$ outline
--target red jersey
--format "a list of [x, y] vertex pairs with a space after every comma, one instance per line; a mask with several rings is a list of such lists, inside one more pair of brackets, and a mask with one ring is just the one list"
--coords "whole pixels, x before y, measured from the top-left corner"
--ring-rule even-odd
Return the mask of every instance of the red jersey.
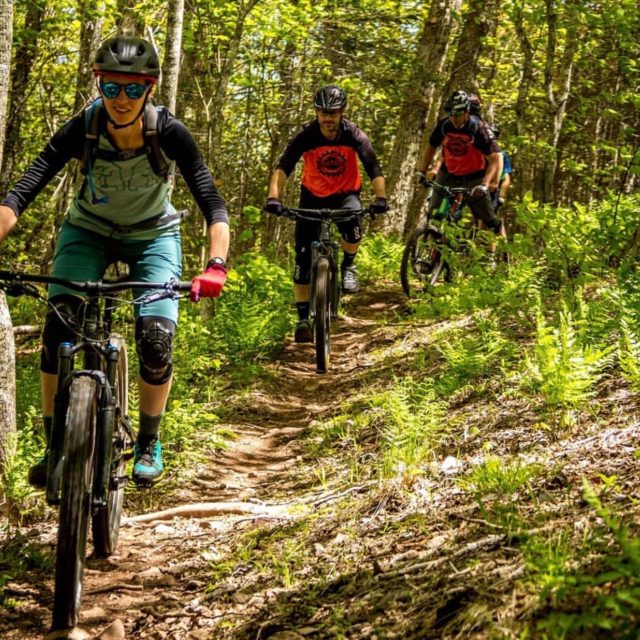
[[302, 178], [302, 186], [316, 197], [325, 197], [337, 194], [359, 193], [362, 183], [358, 163], [360, 159], [370, 179], [383, 175], [368, 137], [353, 123], [343, 118], [336, 139], [330, 141], [322, 135], [318, 121], [314, 120], [306, 125], [300, 133], [290, 140], [278, 163], [278, 167], [289, 177], [299, 159], [303, 158], [304, 166]]
[[436, 148], [442, 144], [443, 150], [443, 166], [449, 174], [459, 177], [483, 175], [487, 165], [486, 156], [496, 152], [500, 152], [500, 148], [486, 124], [475, 116], [470, 116], [464, 126], [458, 129], [454, 127], [448, 118], [441, 120], [430, 135], [429, 143]]

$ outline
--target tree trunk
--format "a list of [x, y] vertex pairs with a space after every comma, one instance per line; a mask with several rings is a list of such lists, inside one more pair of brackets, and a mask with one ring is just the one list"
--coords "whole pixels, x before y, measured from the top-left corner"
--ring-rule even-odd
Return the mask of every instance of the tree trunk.
[[136, 12], [134, 5], [135, 3], [130, 0], [118, 0], [116, 12], [117, 18], [117, 24], [118, 32], [124, 34], [128, 35], [143, 36], [145, 27], [144, 21], [141, 17], [141, 12]]
[[[2, 167], [0, 174], [0, 193], [5, 194], [14, 181], [14, 167], [16, 156], [19, 152], [21, 130], [23, 115], [23, 107], [29, 94], [28, 80], [36, 55], [44, 11], [44, 2], [32, 2], [28, 4], [21, 40], [15, 55], [8, 100], [9, 107], [6, 129], [6, 137], [3, 142]], [[7, 43], [11, 47], [12, 33], [5, 34], [0, 33], [3, 48]], [[0, 115], [0, 122], [4, 122], [5, 112]]]
[[[15, 398], [15, 351], [13, 331], [4, 293], [0, 291], [0, 474], [4, 468], [4, 463], [13, 455], [12, 446], [16, 429]], [[7, 106], [9, 93], [13, 27], [13, 0], [0, 0], [0, 166], [2, 162], [2, 151], [4, 147]]]
[[[558, 15], [555, 0], [546, 0], [546, 15], [548, 32], [544, 75], [547, 100], [547, 128], [546, 151], [544, 155], [544, 165], [540, 175], [539, 194], [543, 202], [555, 202], [555, 183], [559, 157], [557, 147], [561, 132], [572, 81], [574, 57], [576, 52], [579, 38], [578, 25], [573, 24], [571, 28], [566, 29], [566, 39], [563, 52], [559, 59], [557, 55]], [[565, 20], [567, 24], [572, 22], [571, 15], [577, 16], [577, 12], [572, 11], [574, 7], [569, 3]]]
[[450, 39], [450, 30], [454, 14], [460, 8], [461, 0], [433, 0], [423, 28], [416, 59], [409, 84], [409, 93], [404, 101], [401, 109], [400, 124], [395, 134], [387, 178], [387, 185], [390, 196], [391, 211], [384, 221], [386, 230], [400, 231], [405, 220], [414, 185], [413, 176], [421, 151], [428, 115], [437, 92], [437, 86], [441, 84], [443, 71]]
[[0, 476], [5, 465], [4, 464], [14, 454], [14, 437], [16, 430], [15, 379], [15, 346], [13, 330], [4, 292], [0, 291]]
[[182, 35], [184, 12], [184, 0], [171, 0], [169, 3], [167, 21], [167, 38], [165, 46], [165, 53], [162, 70], [161, 102], [173, 113], [175, 114], [180, 66], [180, 58]]
[[81, 18], [81, 27], [79, 61], [76, 77], [76, 92], [74, 106], [74, 113], [79, 112], [91, 100], [97, 95], [92, 72], [94, 58], [102, 38], [103, 17], [105, 9], [105, 0], [79, 0], [79, 7]]
[[462, 31], [457, 39], [459, 43], [455, 55], [450, 76], [444, 91], [444, 97], [448, 96], [454, 90], [462, 90], [479, 93], [480, 84], [478, 80], [479, 72], [479, 58], [486, 44], [486, 37], [496, 29], [493, 22], [499, 10], [497, 0], [470, 0], [468, 11], [465, 16]]
[[[105, 0], [79, 0], [79, 10], [81, 18], [81, 28], [79, 48], [79, 61], [76, 73], [76, 86], [74, 104], [74, 113], [79, 112], [91, 99], [97, 95], [97, 91], [94, 86], [92, 70], [95, 54], [102, 39], [103, 16], [105, 9]], [[46, 272], [53, 255], [57, 231], [71, 203], [72, 199], [81, 179], [80, 169], [78, 163], [72, 163], [67, 165], [63, 176], [54, 196], [55, 210], [55, 218], [53, 224], [54, 231], [51, 235], [47, 253], [41, 265], [42, 272]]]

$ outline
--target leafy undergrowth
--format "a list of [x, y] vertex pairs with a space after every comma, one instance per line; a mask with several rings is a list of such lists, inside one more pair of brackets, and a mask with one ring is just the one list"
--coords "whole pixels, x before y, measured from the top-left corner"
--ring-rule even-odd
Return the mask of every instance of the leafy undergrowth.
[[[257, 345], [250, 375], [231, 376], [234, 382], [215, 394], [202, 380], [232, 363], [224, 353], [188, 383], [219, 429], [237, 434], [224, 451], [194, 458], [158, 498], [128, 502], [130, 513], [203, 500], [253, 505], [258, 515], [200, 515], [188, 521], [154, 522], [149, 528], [123, 529], [122, 552], [107, 568], [94, 566], [85, 606], [100, 607], [123, 619], [131, 638], [289, 639], [478, 638], [636, 638], [640, 630], [640, 520], [638, 455], [640, 388], [639, 280], [633, 270], [559, 282], [551, 260], [522, 255], [490, 276], [481, 265], [434, 293], [434, 297], [406, 305], [396, 284], [381, 277], [345, 304], [345, 316], [336, 326], [331, 374], [319, 377], [312, 369], [313, 347], [287, 344], [279, 351]], [[47, 598], [7, 578], [14, 621], [46, 606]], [[22, 532], [32, 564], [22, 573], [31, 579], [46, 572], [42, 544]], [[15, 571], [16, 544], [2, 548], [10, 571]]]

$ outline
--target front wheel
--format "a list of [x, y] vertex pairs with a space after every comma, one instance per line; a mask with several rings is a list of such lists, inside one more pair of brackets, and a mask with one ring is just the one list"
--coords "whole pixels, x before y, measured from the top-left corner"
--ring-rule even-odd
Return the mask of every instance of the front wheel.
[[96, 381], [89, 376], [78, 376], [71, 384], [66, 422], [63, 454], [64, 460], [56, 553], [55, 585], [52, 630], [74, 627], [77, 623], [81, 599], [83, 576], [86, 553], [87, 533], [91, 504], [91, 496], [98, 390]]
[[430, 225], [418, 229], [412, 234], [405, 246], [402, 258], [400, 276], [403, 290], [409, 298], [414, 298], [428, 290], [429, 286], [435, 285], [442, 277], [446, 277], [448, 273], [448, 268], [442, 257], [441, 246], [442, 237], [439, 231]]
[[114, 553], [117, 545], [124, 497], [124, 492], [127, 479], [125, 470], [127, 458], [127, 453], [133, 445], [128, 420], [128, 361], [125, 341], [123, 337], [118, 335], [113, 335], [110, 342], [117, 348], [119, 352], [114, 389], [115, 393], [116, 409], [107, 498], [107, 504], [93, 513], [92, 522], [94, 552], [97, 557], [108, 557]]
[[329, 260], [321, 257], [318, 261], [316, 269], [315, 288], [315, 309], [316, 313], [315, 320], [315, 337], [317, 373], [325, 373], [328, 371], [330, 357], [331, 339], [331, 318], [332, 310], [331, 306], [332, 290], [332, 275]]

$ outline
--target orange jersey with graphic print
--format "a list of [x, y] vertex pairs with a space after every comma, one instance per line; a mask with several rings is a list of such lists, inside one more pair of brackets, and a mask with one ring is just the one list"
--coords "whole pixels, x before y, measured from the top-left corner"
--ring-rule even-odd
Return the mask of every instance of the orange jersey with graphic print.
[[447, 172], [454, 176], [460, 177], [483, 174], [487, 165], [486, 156], [501, 150], [485, 122], [474, 116], [470, 116], [467, 122], [460, 129], [455, 128], [448, 118], [441, 120], [432, 132], [429, 142], [435, 149], [442, 144], [443, 152], [443, 165]]
[[310, 122], [288, 144], [278, 163], [278, 168], [290, 175], [299, 159], [303, 158], [304, 166], [302, 178], [302, 186], [317, 197], [325, 197], [337, 194], [359, 193], [362, 183], [358, 163], [359, 157], [370, 179], [383, 175], [381, 169], [367, 136], [352, 122], [342, 119], [336, 140], [329, 140], [322, 135], [319, 124], [317, 120]]

